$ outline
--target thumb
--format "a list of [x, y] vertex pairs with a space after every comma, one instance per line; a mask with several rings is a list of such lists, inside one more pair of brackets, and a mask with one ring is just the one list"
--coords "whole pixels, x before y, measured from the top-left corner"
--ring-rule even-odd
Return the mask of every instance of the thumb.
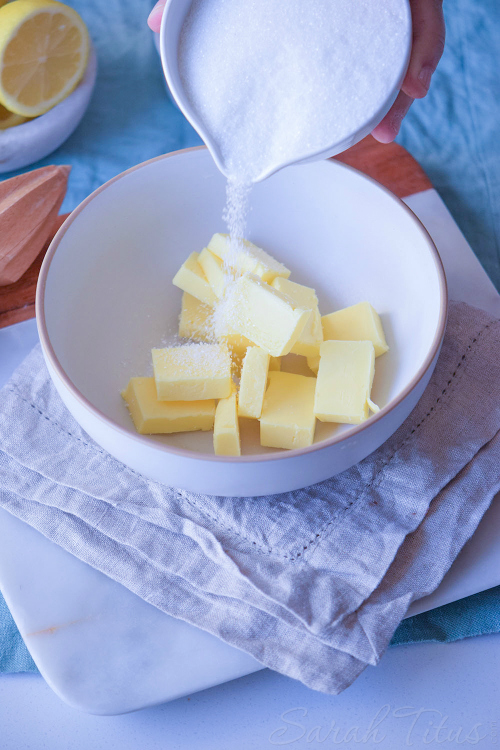
[[152, 31], [157, 33], [160, 31], [161, 21], [165, 5], [166, 5], [166, 0], [159, 0], [154, 7], [151, 12], [148, 18], [147, 22]]

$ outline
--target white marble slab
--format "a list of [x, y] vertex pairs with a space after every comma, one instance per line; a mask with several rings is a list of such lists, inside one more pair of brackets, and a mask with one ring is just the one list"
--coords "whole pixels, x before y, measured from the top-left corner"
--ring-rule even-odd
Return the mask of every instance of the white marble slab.
[[273, 672], [265, 670], [166, 704], [130, 714], [110, 717], [92, 716], [75, 711], [60, 701], [37, 675], [0, 675], [0, 747], [4, 750], [274, 750], [280, 747], [291, 750], [312, 750], [342, 748], [346, 750], [429, 750], [469, 748], [476, 746], [481, 750], [497, 750], [499, 745], [500, 635], [491, 635], [449, 644], [420, 644], [390, 649], [377, 668], [368, 668], [349, 689], [336, 697], [311, 691], [300, 683]]
[[[76, 559], [6, 512], [0, 510], [0, 586], [34, 658], [46, 681], [64, 701], [87, 712], [102, 714], [116, 714], [171, 700], [261, 669], [261, 665], [252, 658], [200, 630], [160, 612], [115, 582]], [[440, 250], [447, 271], [451, 297], [469, 302], [500, 316], [500, 298], [435, 191], [431, 190], [411, 197], [406, 202], [425, 223]], [[500, 583], [500, 547], [497, 542], [500, 529], [500, 503], [497, 498], [472, 539], [464, 549], [436, 592], [414, 604], [409, 614], [417, 613], [485, 589]], [[0, 383], [4, 382], [36, 341], [36, 328], [33, 320], [0, 331]]]

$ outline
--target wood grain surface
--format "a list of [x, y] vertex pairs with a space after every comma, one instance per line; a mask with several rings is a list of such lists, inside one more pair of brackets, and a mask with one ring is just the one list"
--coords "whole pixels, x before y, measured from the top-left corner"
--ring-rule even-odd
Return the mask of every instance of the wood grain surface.
[[[400, 197], [404, 197], [431, 188], [432, 184], [420, 166], [407, 151], [395, 143], [382, 145], [370, 136], [335, 158], [340, 161], [354, 167], [375, 179]], [[25, 273], [16, 283], [0, 287], [0, 328], [34, 317], [36, 311], [34, 306], [37, 280], [41, 264], [50, 243], [48, 241], [35, 260]], [[55, 234], [68, 214], [57, 217], [51, 236]]]
[[18, 281], [38, 257], [51, 234], [67, 191], [68, 176], [71, 169], [70, 165], [50, 165], [29, 171], [0, 182], [0, 286], [11, 285]]
[[352, 166], [376, 180], [401, 198], [426, 190], [433, 187], [428, 177], [415, 159], [402, 147], [397, 143], [381, 144], [371, 136], [368, 136], [360, 142], [335, 158], [339, 161]]
[[41, 265], [51, 240], [69, 214], [65, 214], [57, 217], [50, 237], [33, 263], [19, 280], [12, 284], [0, 287], [0, 328], [35, 317], [35, 302], [36, 286]]

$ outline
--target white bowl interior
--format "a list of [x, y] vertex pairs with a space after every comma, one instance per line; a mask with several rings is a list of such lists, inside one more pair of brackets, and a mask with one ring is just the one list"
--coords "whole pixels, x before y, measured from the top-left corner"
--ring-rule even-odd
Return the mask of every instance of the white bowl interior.
[[[128, 173], [98, 191], [77, 214], [61, 238], [47, 274], [44, 301], [47, 332], [58, 361], [75, 387], [102, 413], [126, 429], [134, 430], [120, 393], [132, 375], [151, 375], [150, 348], [164, 344], [176, 333], [182, 293], [170, 282], [182, 262], [194, 250], [201, 251], [215, 231], [226, 231], [221, 216], [225, 200], [225, 179], [217, 170], [207, 150], [201, 148], [160, 158]], [[391, 351], [377, 359], [373, 399], [384, 408], [408, 386], [424, 363], [437, 333], [442, 301], [438, 261], [426, 231], [403, 204], [372, 181], [339, 163], [328, 161], [288, 168], [253, 187], [247, 237], [291, 268], [293, 280], [316, 288], [322, 314], [368, 299], [380, 314]], [[213, 454], [211, 433], [188, 433], [154, 438], [160, 442]], [[268, 453], [272, 450], [259, 447], [257, 421], [242, 420], [244, 453]], [[318, 422], [316, 442], [351, 427]], [[301, 358], [290, 355], [284, 368], [312, 375]]]

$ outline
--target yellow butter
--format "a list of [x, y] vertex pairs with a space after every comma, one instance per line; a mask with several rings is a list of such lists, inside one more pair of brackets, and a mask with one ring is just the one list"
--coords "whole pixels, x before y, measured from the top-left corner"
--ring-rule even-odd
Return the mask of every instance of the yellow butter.
[[269, 386], [266, 392], [260, 422], [260, 437], [261, 445], [269, 447], [289, 449], [301, 448], [309, 446], [313, 443], [315, 427], [314, 400], [316, 378], [283, 372], [271, 371], [269, 375]]
[[317, 375], [319, 367], [320, 359], [319, 353], [318, 355], [310, 356], [307, 357], [307, 364], [309, 368], [313, 372]]
[[218, 402], [215, 413], [214, 432], [213, 438], [214, 444], [214, 451], [216, 455], [235, 456], [241, 456], [241, 450], [237, 403], [237, 398], [236, 393], [232, 393], [228, 398], [222, 399]]
[[170, 347], [152, 350], [153, 368], [157, 389], [158, 399], [166, 401], [184, 401], [226, 398], [231, 394], [231, 358], [227, 347], [217, 344], [200, 343], [176, 347]]
[[238, 278], [232, 288], [229, 306], [229, 318], [232, 330], [242, 335], [275, 357], [284, 355], [289, 353], [302, 332], [310, 316], [311, 312], [300, 307], [292, 299], [270, 286], [255, 275], [249, 274]]
[[244, 357], [248, 348], [256, 346], [248, 339], [240, 334], [228, 333], [227, 334], [219, 336], [219, 342], [227, 346], [231, 355], [233, 370], [233, 374], [239, 377]]
[[184, 291], [192, 295], [205, 304], [213, 307], [216, 303], [217, 299], [198, 261], [199, 254], [193, 251], [175, 275], [172, 283]]
[[182, 298], [182, 303], [181, 312], [179, 320], [179, 336], [205, 342], [211, 341], [213, 337], [212, 332], [212, 319], [213, 309], [186, 292], [184, 292]]
[[[307, 357], [313, 357], [318, 356], [320, 342], [315, 343], [311, 342], [297, 341], [292, 348], [292, 353]], [[317, 318], [321, 319], [320, 318], [319, 313]], [[314, 315], [314, 313], [311, 314]]]
[[224, 292], [227, 281], [226, 275], [224, 272], [222, 260], [211, 252], [208, 248], [204, 248], [199, 255], [198, 262], [204, 273], [216, 297], [220, 298]]
[[247, 240], [239, 240], [237, 248], [230, 251], [230, 242], [229, 235], [217, 233], [213, 235], [208, 245], [208, 249], [226, 263], [241, 274], [251, 273], [269, 283], [278, 276], [288, 278], [291, 272], [284, 265], [277, 261], [265, 251]]
[[270, 355], [265, 351], [256, 345], [248, 348], [242, 365], [239, 394], [238, 399], [238, 412], [240, 416], [259, 419], [261, 415], [264, 397], [267, 385]]
[[369, 417], [369, 402], [374, 374], [375, 353], [372, 341], [324, 341], [320, 348], [320, 358], [314, 406], [316, 417], [322, 421], [352, 424], [359, 424]]
[[200, 430], [207, 431], [213, 428], [216, 407], [215, 400], [166, 402], [168, 401], [158, 401], [155, 380], [151, 377], [135, 377], [130, 379], [127, 388], [122, 392], [122, 396], [125, 401], [137, 431], [142, 434], [165, 434]]
[[270, 356], [269, 363], [269, 371], [280, 371], [281, 369], [281, 358], [279, 357], [274, 357]]
[[228, 333], [220, 336], [219, 340], [226, 345], [234, 356], [242, 358], [246, 353], [248, 347], [255, 345], [246, 337], [236, 333]]
[[273, 287], [291, 298], [302, 308], [311, 310], [311, 314], [309, 319], [297, 341], [292, 348], [292, 353], [298, 354], [304, 356], [317, 356], [319, 352], [319, 345], [323, 340], [323, 332], [322, 328], [321, 317], [318, 306], [318, 301], [315, 290], [311, 288], [283, 278], [275, 278], [272, 283]]
[[385, 353], [389, 348], [387, 344], [379, 315], [369, 302], [363, 302], [337, 311], [322, 317], [323, 336], [325, 340], [342, 340], [357, 341], [365, 340], [372, 341], [375, 349], [375, 356], [377, 357]]

